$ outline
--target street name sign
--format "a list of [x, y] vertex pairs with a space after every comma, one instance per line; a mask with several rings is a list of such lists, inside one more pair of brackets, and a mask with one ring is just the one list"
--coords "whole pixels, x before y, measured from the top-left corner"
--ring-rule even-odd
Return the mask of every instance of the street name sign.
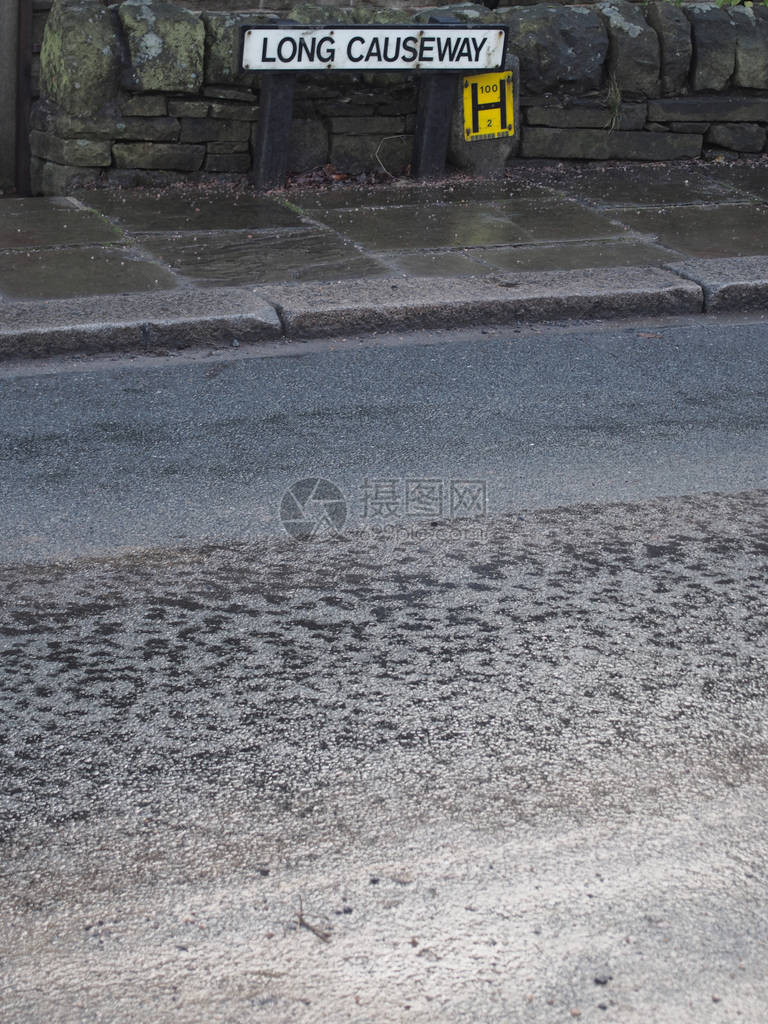
[[242, 68], [246, 71], [288, 71], [297, 72], [330, 70], [363, 71], [487, 71], [503, 67], [506, 48], [506, 28], [498, 26], [425, 25], [395, 26], [346, 25], [325, 27], [286, 26], [246, 28], [243, 33]]

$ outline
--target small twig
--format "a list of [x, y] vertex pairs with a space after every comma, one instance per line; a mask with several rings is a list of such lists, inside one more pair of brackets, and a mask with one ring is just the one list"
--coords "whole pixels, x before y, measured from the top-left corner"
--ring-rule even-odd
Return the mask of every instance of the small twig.
[[307, 921], [303, 914], [303, 906], [302, 897], [299, 895], [299, 910], [297, 916], [299, 926], [308, 930], [318, 938], [325, 942], [329, 941], [332, 933], [324, 931]]

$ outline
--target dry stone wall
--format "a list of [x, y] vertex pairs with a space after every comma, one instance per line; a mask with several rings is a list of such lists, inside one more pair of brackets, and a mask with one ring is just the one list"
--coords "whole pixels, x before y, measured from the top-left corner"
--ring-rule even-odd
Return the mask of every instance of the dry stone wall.
[[[513, 155], [525, 158], [662, 160], [725, 153], [765, 152], [768, 121], [768, 7], [721, 8], [710, 4], [676, 5], [660, 0], [641, 5], [621, 0], [569, 5], [544, 3], [495, 8], [469, 3], [432, 8], [331, 7], [307, 2], [276, 10], [237, 11], [229, 0], [181, 5], [167, 0], [55, 0], [45, 31], [41, 56], [41, 98], [33, 111], [31, 141], [34, 191], [55, 194], [92, 181], [123, 185], [162, 182], [191, 176], [248, 173], [259, 110], [259, 75], [238, 70], [241, 27], [274, 21], [280, 14], [303, 24], [424, 22], [436, 11], [464, 22], [500, 23], [508, 26], [510, 54], [520, 62], [519, 84], [521, 112]], [[398, 174], [408, 165], [415, 121], [418, 77], [399, 73], [324, 73], [299, 77], [292, 122], [290, 169], [297, 172], [327, 163], [350, 173], [379, 168]], [[489, 167], [490, 141], [464, 147], [462, 167]]]

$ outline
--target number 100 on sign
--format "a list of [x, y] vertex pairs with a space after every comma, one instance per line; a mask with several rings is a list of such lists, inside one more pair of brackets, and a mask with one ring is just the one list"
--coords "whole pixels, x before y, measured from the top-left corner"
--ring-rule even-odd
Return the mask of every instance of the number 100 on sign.
[[464, 136], [466, 141], [500, 138], [513, 135], [515, 130], [514, 121], [514, 106], [513, 77], [510, 72], [498, 72], [464, 77], [463, 84]]

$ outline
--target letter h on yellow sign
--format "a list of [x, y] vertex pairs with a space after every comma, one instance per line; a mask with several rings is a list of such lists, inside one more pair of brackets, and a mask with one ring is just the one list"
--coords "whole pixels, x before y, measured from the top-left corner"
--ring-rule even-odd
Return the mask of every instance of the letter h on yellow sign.
[[513, 135], [515, 130], [514, 121], [513, 73], [507, 71], [465, 77], [463, 84], [464, 136], [466, 141], [500, 138]]

